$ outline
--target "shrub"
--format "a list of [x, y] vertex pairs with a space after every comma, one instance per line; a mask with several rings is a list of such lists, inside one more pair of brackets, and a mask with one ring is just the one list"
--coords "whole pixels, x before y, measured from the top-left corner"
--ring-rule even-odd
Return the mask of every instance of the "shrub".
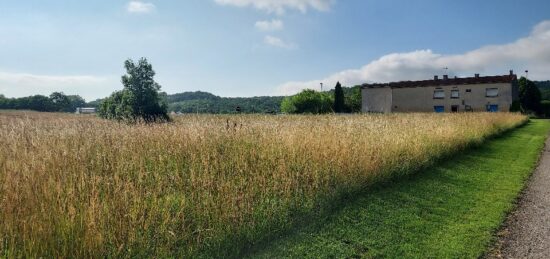
[[281, 106], [281, 111], [285, 113], [308, 114], [321, 114], [333, 112], [332, 107], [333, 101], [330, 94], [307, 89], [298, 94], [293, 96], [287, 97], [282, 101]]

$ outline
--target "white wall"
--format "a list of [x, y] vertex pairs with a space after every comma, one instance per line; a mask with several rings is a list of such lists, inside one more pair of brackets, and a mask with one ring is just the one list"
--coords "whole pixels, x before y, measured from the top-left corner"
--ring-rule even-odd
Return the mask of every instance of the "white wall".
[[366, 88], [362, 89], [362, 111], [367, 112], [390, 113], [392, 110], [392, 89], [388, 87], [384, 87], [382, 88]]

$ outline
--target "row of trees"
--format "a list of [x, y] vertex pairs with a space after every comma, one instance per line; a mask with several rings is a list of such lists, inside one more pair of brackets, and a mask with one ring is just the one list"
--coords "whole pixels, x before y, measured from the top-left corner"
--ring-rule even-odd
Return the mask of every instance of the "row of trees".
[[86, 105], [85, 99], [77, 95], [66, 95], [61, 92], [54, 92], [49, 96], [39, 95], [17, 98], [7, 98], [0, 94], [0, 109], [27, 110], [31, 110], [45, 112], [74, 112], [77, 107], [81, 107]]
[[304, 90], [300, 93], [296, 95], [287, 97], [281, 102], [281, 111], [285, 113], [295, 114], [312, 113], [310, 114], [337, 113], [344, 113], [361, 112], [361, 90], [359, 85], [351, 88], [345, 88], [338, 82], [333, 90], [326, 92], [320, 92], [308, 89]]

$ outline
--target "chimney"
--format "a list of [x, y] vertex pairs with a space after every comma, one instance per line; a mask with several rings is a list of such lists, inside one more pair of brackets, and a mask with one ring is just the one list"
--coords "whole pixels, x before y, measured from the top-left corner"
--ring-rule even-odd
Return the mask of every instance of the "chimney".
[[446, 80], [448, 80], [448, 75], [443, 75], [443, 79]]
[[480, 74], [475, 74], [475, 78], [479, 78]]
[[434, 80], [438, 80], [438, 76], [436, 74], [434, 77]]
[[512, 76], [514, 75], [514, 74], [513, 70], [508, 71], [511, 73], [508, 75]]

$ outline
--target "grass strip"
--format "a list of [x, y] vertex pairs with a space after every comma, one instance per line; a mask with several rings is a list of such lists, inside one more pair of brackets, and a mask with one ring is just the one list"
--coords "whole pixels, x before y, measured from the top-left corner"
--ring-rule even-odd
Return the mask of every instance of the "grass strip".
[[266, 245], [248, 251], [248, 257], [273, 258], [289, 257], [298, 258], [337, 257], [374, 258], [383, 257], [396, 258], [400, 257], [415, 258], [477, 258], [485, 252], [494, 239], [494, 233], [502, 223], [506, 215], [513, 207], [516, 199], [536, 165], [541, 150], [550, 128], [550, 122], [546, 120], [532, 120], [524, 126], [489, 141], [484, 145], [468, 150], [419, 173], [401, 178], [385, 184], [371, 187], [359, 195], [347, 201], [333, 214]]

